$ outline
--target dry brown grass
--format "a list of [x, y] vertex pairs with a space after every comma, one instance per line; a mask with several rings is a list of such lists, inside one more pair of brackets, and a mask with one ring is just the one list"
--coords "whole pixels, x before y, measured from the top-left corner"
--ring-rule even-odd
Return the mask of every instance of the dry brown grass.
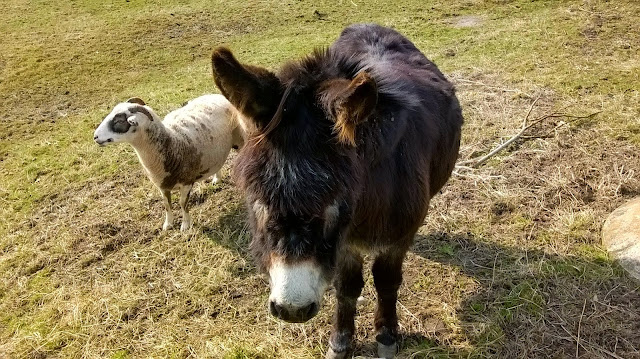
[[[522, 357], [573, 356], [580, 322], [580, 356], [598, 358], [608, 351], [626, 358], [638, 357], [640, 298], [637, 287], [598, 247], [600, 226], [607, 213], [624, 201], [640, 193], [640, 183], [632, 170], [640, 165], [636, 146], [606, 138], [601, 131], [587, 124], [562, 126], [549, 138], [520, 141], [469, 175], [455, 176], [435, 201], [405, 265], [405, 278], [398, 307], [405, 345], [400, 357], [427, 357], [432, 355]], [[227, 177], [220, 186], [200, 185], [193, 198], [196, 227], [189, 233], [159, 231], [162, 209], [158, 196], [138, 170], [116, 174], [113, 178], [72, 186], [73, 196], [54, 195], [38, 201], [36, 210], [5, 245], [3, 260], [16, 263], [3, 278], [12, 281], [2, 303], [19, 323], [4, 353], [14, 357], [77, 356], [94, 357], [121, 354], [134, 357], [222, 357], [229, 354], [253, 357], [316, 357], [324, 351], [333, 298], [329, 292], [327, 308], [309, 325], [286, 325], [269, 317], [264, 307], [268, 293], [267, 283], [254, 269], [246, 248], [249, 240], [241, 197]], [[468, 114], [462, 159], [494, 147], [492, 136], [475, 135], [478, 127], [485, 134], [505, 134], [518, 129], [531, 97], [505, 98], [503, 91], [454, 79]], [[371, 327], [375, 294], [369, 278], [359, 316], [356, 354], [374, 355]], [[537, 113], [553, 107], [553, 99], [542, 90], [528, 89], [544, 99]], [[32, 242], [30, 251], [17, 250], [20, 240]]]
[[[306, 325], [288, 325], [271, 318], [265, 308], [269, 285], [255, 268], [247, 250], [248, 239], [242, 197], [230, 181], [227, 168], [222, 184], [198, 186], [191, 203], [195, 226], [190, 232], [161, 232], [162, 208], [160, 197], [143, 175], [132, 151], [124, 145], [98, 149], [91, 141], [91, 132], [115, 101], [135, 95], [144, 97], [162, 113], [199, 94], [213, 90], [208, 60], [211, 47], [227, 42], [246, 60], [272, 66], [330, 41], [347, 22], [374, 21], [399, 28], [441, 66], [457, 86], [466, 121], [460, 159], [480, 157], [518, 131], [530, 105], [539, 97], [531, 117], [561, 110], [578, 116], [602, 111], [591, 120], [548, 119], [526, 134], [547, 136], [520, 139], [476, 170], [461, 171], [432, 202], [432, 208], [407, 259], [398, 307], [403, 338], [400, 358], [640, 358], [640, 287], [600, 248], [599, 230], [608, 212], [640, 192], [638, 59], [640, 8], [634, 1], [489, 1], [441, 2], [401, 1], [392, 6], [387, 2], [254, 3], [195, 1], [179, 6], [167, 1], [116, 3], [88, 0], [81, 3], [27, 3], [9, 0], [0, 16], [0, 30], [8, 35], [0, 46], [0, 205], [0, 354], [0, 358], [317, 358], [325, 352], [334, 297], [330, 291], [321, 314]], [[372, 356], [375, 350], [372, 328], [375, 295], [369, 273], [357, 319], [355, 355]], [[476, 26], [452, 27], [464, 15], [483, 20]]]
[[[637, 146], [606, 137], [603, 130], [594, 126], [594, 121], [558, 126], [558, 122], [546, 123], [547, 128], [556, 128], [551, 137], [518, 140], [509, 149], [493, 158], [488, 165], [451, 179], [444, 192], [433, 201], [433, 209], [420, 233], [410, 262], [424, 258], [452, 266], [459, 272], [467, 294], [455, 297], [462, 302], [447, 303], [465, 313], [450, 330], [451, 335], [462, 329], [473, 339], [473, 334], [491, 336], [494, 342], [486, 342], [489, 352], [504, 357], [573, 357], [578, 336], [577, 327], [580, 322], [580, 341], [578, 352], [579, 357], [606, 357], [608, 351], [625, 358], [639, 357], [637, 325], [629, 322], [630, 318], [639, 319], [640, 300], [637, 284], [627, 277], [619, 267], [609, 265], [606, 254], [599, 246], [601, 226], [606, 215], [621, 203], [640, 194], [640, 182], [634, 170], [640, 166]], [[463, 158], [471, 156], [477, 151], [484, 152], [496, 145], [473, 135], [475, 130], [484, 133], [516, 133], [530, 104], [535, 96], [545, 100], [534, 112], [543, 113], [555, 105], [553, 96], [542, 89], [508, 90], [518, 97], [507, 100], [503, 94], [508, 85], [488, 87], [474, 83], [458, 81], [460, 96], [464, 104], [471, 104], [473, 115], [468, 123], [466, 142], [462, 150]], [[447, 317], [443, 312], [434, 309], [437, 314], [430, 317]], [[441, 278], [443, 274], [435, 273], [428, 278]], [[473, 121], [476, 116], [492, 121]], [[611, 325], [620, 322], [630, 323], [622, 326]], [[428, 289], [441, 283], [429, 283]], [[494, 77], [492, 84], [501, 83]], [[525, 91], [533, 94], [523, 97]]]

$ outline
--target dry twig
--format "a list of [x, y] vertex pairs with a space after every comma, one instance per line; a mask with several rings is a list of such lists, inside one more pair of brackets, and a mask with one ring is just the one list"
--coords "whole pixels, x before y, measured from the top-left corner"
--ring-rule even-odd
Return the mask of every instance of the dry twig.
[[[579, 119], [590, 118], [601, 112], [600, 111], [584, 116], [579, 116], [555, 112], [540, 116], [529, 122], [529, 118], [534, 107], [540, 98], [539, 96], [531, 105], [524, 119], [523, 124], [519, 132], [500, 145], [495, 148], [487, 154], [482, 157], [461, 161], [456, 164], [456, 174], [460, 175], [459, 170], [468, 170], [480, 167], [483, 164], [498, 153], [506, 148], [517, 140], [523, 138], [525, 132], [538, 124], [550, 118], [562, 118]], [[561, 126], [556, 126], [553, 130], [543, 135], [538, 135], [526, 136], [526, 139], [540, 138], [548, 135]], [[564, 121], [562, 125], [567, 124]]]
[[581, 315], [579, 319], [577, 333], [576, 346], [576, 350], [575, 355], [577, 359], [579, 356], [580, 337], [581, 331], [581, 326], [582, 320], [584, 316], [584, 313], [586, 305], [586, 300], [585, 298], [584, 302]]

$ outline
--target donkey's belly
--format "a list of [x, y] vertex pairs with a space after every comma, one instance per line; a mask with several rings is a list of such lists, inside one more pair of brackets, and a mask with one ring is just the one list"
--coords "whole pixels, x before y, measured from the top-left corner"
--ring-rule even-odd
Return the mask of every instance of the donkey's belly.
[[[413, 242], [413, 238], [417, 230], [422, 223], [426, 214], [426, 208], [423, 214], [413, 214], [410, 221], [406, 221], [408, 218], [400, 222], [390, 220], [384, 217], [372, 221], [367, 226], [365, 222], [359, 226], [351, 228], [347, 236], [347, 242], [349, 247], [361, 253], [373, 254], [385, 252], [391, 249], [402, 250], [406, 250]], [[388, 217], [394, 217], [389, 215]]]
[[362, 254], [370, 255], [375, 257], [377, 254], [381, 253], [386, 252], [396, 247], [393, 243], [379, 243], [378, 241], [368, 242], [361, 239], [357, 239], [349, 238], [348, 240], [349, 248], [353, 251]]

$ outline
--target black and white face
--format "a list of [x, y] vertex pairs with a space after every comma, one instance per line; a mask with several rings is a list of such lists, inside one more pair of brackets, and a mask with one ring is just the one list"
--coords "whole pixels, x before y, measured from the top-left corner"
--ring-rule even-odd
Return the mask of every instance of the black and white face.
[[333, 276], [337, 247], [344, 228], [340, 223], [340, 207], [336, 202], [328, 205], [321, 216], [309, 218], [279, 213], [271, 209], [258, 199], [252, 204], [249, 217], [252, 223], [253, 233], [252, 248], [261, 266], [268, 274], [270, 281], [269, 309], [272, 315], [288, 322], [304, 322], [315, 316], [321, 307], [323, 295]]
[[136, 103], [127, 103], [119, 103], [105, 118], [97, 128], [94, 133], [94, 141], [100, 145], [106, 145], [112, 143], [127, 142], [131, 142], [136, 138], [138, 130], [147, 126], [149, 122], [153, 120], [150, 110], [144, 106]]

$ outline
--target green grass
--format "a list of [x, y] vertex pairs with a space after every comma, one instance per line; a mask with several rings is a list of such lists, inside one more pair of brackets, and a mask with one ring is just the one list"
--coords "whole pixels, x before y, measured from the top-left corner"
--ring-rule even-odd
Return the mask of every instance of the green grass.
[[[599, 246], [599, 227], [609, 211], [640, 192], [639, 160], [640, 132], [639, 5], [632, 1], [568, 0], [558, 1], [492, 0], [439, 1], [225, 1], [86, 1], [68, 2], [8, 0], [0, 9], [0, 214], [0, 357], [99, 357], [122, 358], [173, 357], [256, 358], [320, 357], [326, 348], [334, 297], [327, 295], [327, 307], [308, 325], [287, 325], [271, 319], [265, 309], [267, 282], [256, 270], [247, 249], [248, 240], [242, 197], [227, 176], [222, 184], [197, 189], [192, 212], [197, 225], [190, 233], [160, 232], [162, 206], [155, 190], [144, 176], [129, 146], [96, 147], [91, 132], [116, 103], [134, 95], [142, 98], [162, 115], [201, 94], [215, 92], [209, 61], [212, 49], [225, 43], [241, 61], [276, 69], [284, 62], [331, 43], [347, 23], [376, 22], [402, 31], [456, 83], [466, 120], [461, 155], [464, 159], [483, 154], [517, 130], [533, 99], [540, 98], [533, 116], [559, 110], [578, 115], [601, 111], [594, 119], [568, 123], [548, 122], [543, 129], [555, 131], [549, 137], [520, 141], [468, 176], [454, 176], [443, 192], [432, 201], [432, 210], [405, 265], [405, 282], [400, 293], [399, 315], [404, 339], [401, 358], [575, 356], [577, 327], [580, 322], [581, 356], [600, 357], [605, 349], [626, 358], [640, 357], [638, 287]], [[367, 302], [359, 310], [355, 355], [374, 355], [372, 326], [375, 294], [369, 284], [363, 292]], [[475, 26], [456, 26], [463, 16], [473, 19]]]

